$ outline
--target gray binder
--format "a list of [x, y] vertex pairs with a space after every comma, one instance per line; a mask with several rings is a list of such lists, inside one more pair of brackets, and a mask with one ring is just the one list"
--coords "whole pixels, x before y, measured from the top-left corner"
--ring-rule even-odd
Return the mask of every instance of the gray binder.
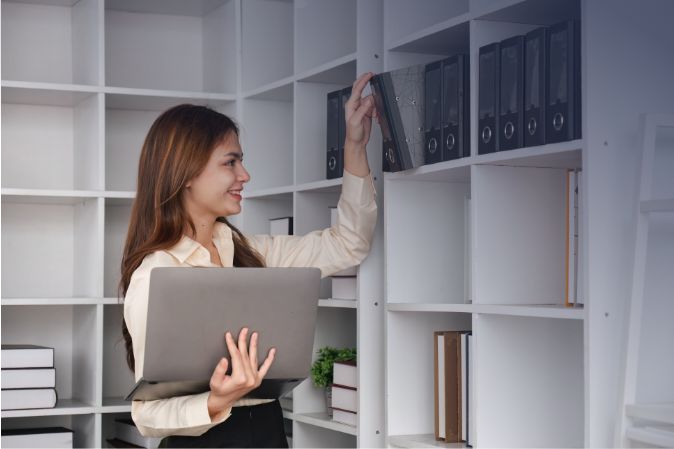
[[275, 360], [259, 388], [250, 393], [248, 397], [275, 399], [282, 396], [309, 376], [311, 364], [320, 285], [320, 270], [316, 268], [197, 268], [169, 267], [153, 269], [151, 273], [143, 374], [125, 400], [153, 400], [209, 391], [209, 381], [214, 369], [221, 357], [229, 357], [224, 335], [227, 330], [236, 338], [243, 327], [259, 333], [258, 356], [260, 363], [264, 361], [270, 348], [276, 347]]
[[382, 132], [385, 170], [394, 172], [413, 168], [424, 165], [424, 143], [425, 139], [424, 120], [425, 86], [425, 65], [418, 65], [376, 75], [370, 81]]

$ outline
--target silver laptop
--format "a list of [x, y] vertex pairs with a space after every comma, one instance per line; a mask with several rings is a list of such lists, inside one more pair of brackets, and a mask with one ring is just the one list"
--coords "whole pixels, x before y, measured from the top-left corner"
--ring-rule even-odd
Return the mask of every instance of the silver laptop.
[[276, 348], [275, 360], [260, 386], [246, 397], [275, 399], [288, 392], [309, 376], [311, 363], [320, 286], [320, 270], [316, 268], [199, 268], [165, 267], [151, 270], [143, 375], [125, 400], [153, 400], [209, 391], [209, 379], [221, 357], [229, 357], [224, 335], [229, 330], [236, 339], [241, 329], [246, 327], [258, 333], [258, 357], [261, 364], [272, 346]]

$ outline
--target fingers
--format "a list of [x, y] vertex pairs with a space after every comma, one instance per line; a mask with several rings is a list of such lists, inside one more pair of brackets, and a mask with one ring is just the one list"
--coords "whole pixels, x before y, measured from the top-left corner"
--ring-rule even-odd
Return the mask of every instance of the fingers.
[[227, 347], [230, 355], [232, 366], [232, 373], [237, 372], [241, 369], [241, 356], [237, 348], [233, 338], [230, 332], [227, 332], [225, 336]]
[[269, 352], [267, 357], [262, 365], [259, 370], [257, 375], [258, 377], [259, 382], [260, 381], [265, 377], [273, 362], [275, 357], [276, 352], [276, 348], [271, 348]]
[[239, 334], [238, 345], [239, 351], [241, 355], [242, 362], [243, 374], [245, 377], [245, 383], [246, 387], [251, 387], [255, 383], [256, 377], [252, 368], [248, 352], [247, 345], [248, 328], [243, 328]]
[[249, 357], [251, 365], [254, 371], [257, 370], [258, 366], [257, 346], [258, 338], [258, 333], [254, 332], [251, 337], [250, 344], [250, 351]]
[[356, 110], [351, 116], [349, 120], [352, 124], [357, 125], [361, 123], [365, 117], [371, 118], [373, 113], [373, 109], [376, 110], [374, 106], [374, 99], [371, 94], [362, 99], [360, 106]]
[[362, 93], [369, 80], [375, 75], [371, 72], [367, 72], [359, 77], [353, 84], [352, 89], [351, 95], [349, 99], [345, 104], [346, 112], [350, 115], [356, 109], [360, 102]]
[[222, 358], [216, 366], [210, 380], [211, 389], [219, 390], [221, 388], [222, 384], [227, 376], [228, 362], [227, 358]]

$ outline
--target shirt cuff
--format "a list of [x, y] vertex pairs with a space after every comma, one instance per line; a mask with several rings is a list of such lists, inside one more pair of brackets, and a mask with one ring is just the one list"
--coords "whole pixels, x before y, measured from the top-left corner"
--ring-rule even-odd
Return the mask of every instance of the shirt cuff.
[[225, 421], [231, 414], [231, 407], [220, 412], [211, 419], [208, 409], [208, 398], [210, 391], [192, 396], [185, 405], [186, 421], [190, 423], [189, 427], [195, 426], [193, 427], [214, 424], [218, 424]]
[[367, 205], [376, 200], [376, 191], [371, 173], [364, 177], [360, 177], [352, 174], [345, 169], [343, 170], [342, 196], [348, 200], [355, 202], [361, 205]]

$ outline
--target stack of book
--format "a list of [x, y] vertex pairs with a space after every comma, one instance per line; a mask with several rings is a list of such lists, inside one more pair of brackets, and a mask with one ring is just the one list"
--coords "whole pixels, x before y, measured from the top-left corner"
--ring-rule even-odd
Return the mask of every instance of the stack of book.
[[54, 408], [57, 402], [57, 393], [55, 387], [54, 348], [32, 345], [23, 345], [11, 344], [1, 346], [2, 356], [1, 360], [2, 386], [1, 396], [2, 410], [12, 410]]
[[19, 429], [2, 429], [1, 446], [5, 448], [73, 448], [73, 431], [63, 427], [47, 427], [45, 428]]
[[357, 381], [357, 366], [356, 361], [346, 361], [344, 362], [334, 362], [333, 369], [332, 402], [333, 420], [339, 422], [353, 426], [357, 426], [357, 396], [358, 392]]
[[[351, 300], [357, 300], [357, 267], [354, 266], [343, 270], [331, 276], [332, 284], [332, 299]], [[331, 226], [335, 226], [337, 222], [337, 207], [330, 207], [331, 217]]]
[[136, 447], [152, 449], [158, 448], [162, 438], [150, 437], [144, 437], [138, 429], [132, 419], [128, 418], [115, 420], [115, 438], [106, 440], [112, 447]]
[[434, 345], [435, 355], [434, 359], [435, 417], [435, 436], [436, 440], [452, 443], [465, 442], [467, 446], [472, 446], [472, 439], [471, 424], [469, 420], [471, 408], [470, 399], [470, 377], [471, 373], [472, 331], [441, 331], [434, 333]]

